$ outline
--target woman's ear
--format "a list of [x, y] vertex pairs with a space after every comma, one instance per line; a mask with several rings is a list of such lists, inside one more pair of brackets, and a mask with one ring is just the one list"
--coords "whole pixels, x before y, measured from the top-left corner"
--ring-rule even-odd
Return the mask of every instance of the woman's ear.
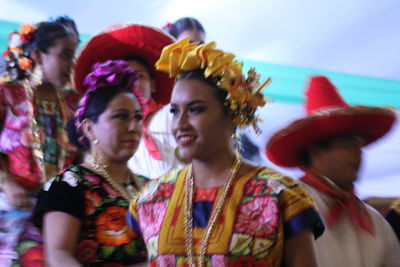
[[42, 64], [42, 60], [41, 56], [42, 52], [37, 48], [35, 48], [31, 51], [30, 56], [32, 58], [36, 65], [37, 64]]
[[93, 127], [93, 122], [86, 118], [81, 122], [84, 135], [87, 137], [91, 144], [96, 138], [95, 133], [94, 134]]

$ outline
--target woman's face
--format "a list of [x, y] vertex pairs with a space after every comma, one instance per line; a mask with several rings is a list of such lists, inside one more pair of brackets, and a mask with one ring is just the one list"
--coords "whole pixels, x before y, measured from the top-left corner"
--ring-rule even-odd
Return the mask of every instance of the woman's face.
[[77, 45], [76, 37], [71, 36], [67, 36], [62, 38], [56, 39], [54, 45], [50, 47], [46, 53], [42, 52], [39, 52], [40, 64], [43, 72], [44, 80], [58, 87], [62, 87], [66, 85], [70, 80], [70, 75], [73, 67], [74, 61], [74, 56]]
[[99, 117], [96, 123], [88, 120], [91, 126], [88, 128], [90, 139], [97, 139], [98, 143], [92, 147], [92, 152], [99, 153], [103, 160], [108, 161], [116, 161], [121, 162], [128, 161], [136, 151], [142, 134], [142, 115], [140, 105], [133, 93], [123, 92], [115, 96], [108, 104], [106, 109]]
[[140, 63], [134, 60], [130, 60], [126, 62], [132, 67], [132, 68], [138, 72], [139, 76], [138, 86], [141, 93], [144, 98], [149, 99], [151, 98], [152, 94], [153, 93], [154, 93], [156, 89], [155, 87], [155, 83], [151, 76], [147, 67]]
[[189, 36], [190, 42], [197, 42], [204, 43], [205, 41], [205, 33], [196, 29], [189, 29], [191, 30], [186, 30], [181, 33], [177, 38], [179, 40], [183, 39]]
[[234, 130], [234, 127], [230, 116], [224, 111], [221, 102], [215, 97], [215, 90], [219, 90], [202, 81], [193, 79], [179, 80], [175, 85], [171, 96], [172, 132], [178, 144], [180, 156], [184, 159], [195, 159], [206, 160], [221, 153], [226, 153], [231, 149], [230, 138]]

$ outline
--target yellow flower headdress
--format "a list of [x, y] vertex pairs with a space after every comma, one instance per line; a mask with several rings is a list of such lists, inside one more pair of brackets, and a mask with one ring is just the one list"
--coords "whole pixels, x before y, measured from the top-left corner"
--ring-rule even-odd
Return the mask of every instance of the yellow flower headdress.
[[216, 78], [216, 85], [220, 88], [228, 92], [225, 105], [233, 116], [235, 125], [242, 127], [251, 125], [258, 131], [256, 124], [260, 119], [254, 114], [257, 108], [265, 105], [266, 102], [261, 92], [272, 80], [269, 78], [260, 84], [260, 75], [256, 73], [254, 69], [249, 69], [247, 79], [242, 73], [242, 63], [234, 61], [235, 55], [216, 49], [216, 43], [212, 42], [207, 44], [198, 45], [198, 41], [191, 44], [188, 37], [163, 48], [160, 58], [155, 65], [158, 70], [169, 73], [170, 77], [179, 77], [183, 73], [197, 69], [203, 69], [205, 78]]

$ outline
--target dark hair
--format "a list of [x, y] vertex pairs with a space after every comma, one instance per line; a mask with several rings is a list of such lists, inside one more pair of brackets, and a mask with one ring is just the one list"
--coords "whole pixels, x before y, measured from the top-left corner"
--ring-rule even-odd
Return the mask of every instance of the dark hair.
[[178, 20], [168, 28], [168, 33], [170, 34], [176, 38], [183, 32], [189, 30], [197, 30], [201, 32], [205, 33], [205, 31], [201, 23], [196, 19], [192, 17], [185, 17]]
[[71, 36], [75, 37], [78, 41], [78, 33], [75, 22], [67, 16], [62, 16], [64, 17], [59, 17], [54, 20], [39, 23], [38, 27], [34, 33], [31, 40], [27, 46], [29, 55], [34, 48], [38, 48], [42, 53], [47, 53], [49, 48], [53, 46], [56, 40], [64, 37]]
[[324, 149], [328, 149], [330, 146], [332, 142], [332, 138], [327, 138], [320, 140], [305, 148], [300, 152], [301, 156], [302, 165], [306, 167], [309, 167], [311, 163], [310, 149], [316, 147]]
[[218, 77], [211, 77], [205, 78], [203, 69], [194, 69], [196, 70], [189, 71], [184, 73], [180, 75], [177, 81], [182, 80], [190, 80], [190, 79], [202, 81], [206, 83], [208, 85], [214, 88], [215, 88], [214, 93], [214, 95], [219, 102], [220, 102], [222, 106], [224, 111], [229, 114], [229, 111], [225, 104], [225, 103], [228, 93], [226, 90], [222, 89], [217, 86], [217, 82], [221, 79]]
[[[100, 88], [94, 91], [89, 92], [91, 96], [84, 114], [83, 119], [86, 118], [93, 122], [97, 123], [100, 116], [106, 110], [107, 106], [115, 97], [121, 93], [129, 92], [133, 94], [133, 92], [127, 88], [123, 87], [116, 86], [114, 87], [106, 87]], [[84, 151], [87, 151], [90, 147], [89, 141], [85, 137], [83, 142], [78, 141], [80, 137], [77, 132], [76, 125], [76, 118], [72, 118], [67, 124], [67, 129], [68, 135], [70, 142]]]
[[150, 78], [154, 78], [153, 68], [151, 66], [144, 58], [134, 55], [135, 56], [130, 56], [123, 58], [123, 60], [128, 61], [135, 61], [139, 63], [144, 66], [147, 70], [150, 76]]
[[[78, 31], [75, 23], [72, 19], [67, 16], [63, 16], [57, 18], [54, 20], [45, 21], [38, 24], [36, 30], [32, 34], [30, 38], [28, 43], [22, 46], [22, 54], [27, 57], [31, 59], [31, 54], [32, 50], [38, 48], [42, 53], [47, 53], [50, 47], [54, 46], [56, 40], [64, 37], [71, 36], [75, 37], [79, 41], [78, 35]], [[16, 80], [25, 78], [29, 75], [27, 71], [19, 68], [18, 59], [11, 52], [10, 58], [6, 62], [6, 69], [12, 79]]]

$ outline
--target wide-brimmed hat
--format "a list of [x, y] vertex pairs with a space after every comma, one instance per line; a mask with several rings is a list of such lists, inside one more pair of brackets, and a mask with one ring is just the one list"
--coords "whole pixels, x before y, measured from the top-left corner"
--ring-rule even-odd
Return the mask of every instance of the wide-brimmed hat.
[[266, 152], [267, 157], [274, 163], [280, 166], [289, 167], [297, 167], [302, 165], [302, 151], [313, 144], [322, 140], [349, 134], [354, 134], [363, 137], [364, 141], [364, 145], [368, 145], [386, 134], [390, 129], [396, 119], [396, 114], [393, 109], [380, 107], [358, 106], [349, 106], [339, 94], [336, 88], [327, 77], [321, 76], [315, 76], [311, 78], [306, 91], [306, 105], [307, 117], [297, 120], [275, 133], [270, 139], [267, 145]]
[[157, 28], [136, 24], [126, 24], [122, 25], [114, 25], [103, 32], [90, 39], [80, 52], [75, 68], [74, 77], [74, 82], [76, 90], [81, 94], [87, 91], [83, 83], [84, 79], [91, 71], [94, 64], [98, 62], [103, 62], [112, 59], [122, 59], [132, 57], [139, 57], [145, 60], [151, 68], [151, 71], [156, 83], [156, 92], [153, 93], [152, 97], [157, 103], [164, 104], [169, 103], [174, 81], [174, 79], [170, 78], [167, 73], [157, 71], [154, 67], [155, 62], [157, 61], [161, 54], [162, 49], [175, 41], [170, 35]]

